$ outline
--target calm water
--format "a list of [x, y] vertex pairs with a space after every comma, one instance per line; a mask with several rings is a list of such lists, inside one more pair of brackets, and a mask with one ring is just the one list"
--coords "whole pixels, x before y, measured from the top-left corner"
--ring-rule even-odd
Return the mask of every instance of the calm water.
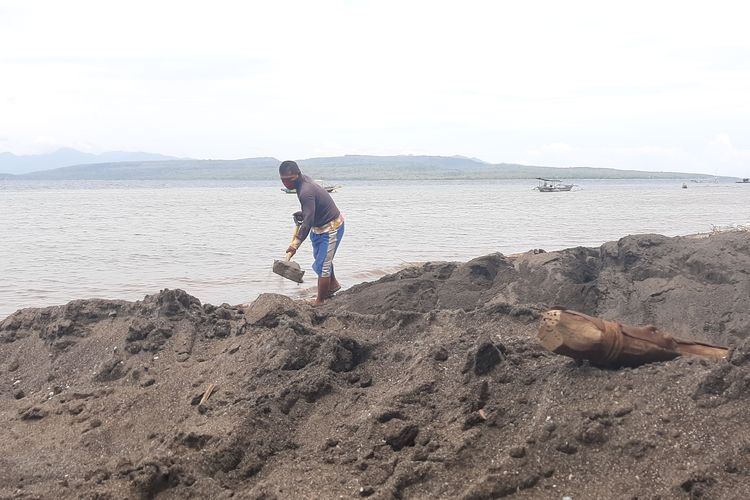
[[[135, 300], [164, 288], [181, 288], [205, 302], [235, 304], [250, 301], [263, 291], [310, 296], [314, 282], [310, 244], [306, 241], [296, 258], [306, 270], [307, 282], [299, 286], [271, 273], [273, 259], [282, 258], [293, 229], [291, 213], [299, 209], [296, 196], [283, 194], [277, 182], [42, 182], [0, 181], [0, 319], [20, 308], [62, 304], [74, 299], [96, 297]], [[337, 276], [344, 286], [374, 279], [409, 263], [437, 260], [465, 260], [496, 251], [512, 253], [540, 247], [549, 250], [581, 245], [593, 247], [628, 234], [653, 232], [674, 236], [709, 231], [710, 227], [750, 223], [750, 185], [689, 183], [689, 189], [681, 189], [682, 181], [577, 181], [580, 187], [569, 193], [539, 193], [531, 189], [536, 181], [507, 181], [349, 182], [333, 197], [347, 218], [347, 230], [336, 259]]]

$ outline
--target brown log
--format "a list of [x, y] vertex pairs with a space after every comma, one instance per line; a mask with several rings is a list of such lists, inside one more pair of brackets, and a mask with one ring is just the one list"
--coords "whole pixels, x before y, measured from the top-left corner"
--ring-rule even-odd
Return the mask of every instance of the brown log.
[[637, 366], [651, 362], [670, 360], [682, 355], [692, 355], [717, 360], [726, 358], [729, 349], [725, 347], [685, 340], [662, 332], [652, 325], [639, 327], [603, 320], [573, 311], [555, 309], [543, 313], [538, 334], [539, 340], [544, 348], [552, 352], [577, 359], [586, 360], [601, 366]]

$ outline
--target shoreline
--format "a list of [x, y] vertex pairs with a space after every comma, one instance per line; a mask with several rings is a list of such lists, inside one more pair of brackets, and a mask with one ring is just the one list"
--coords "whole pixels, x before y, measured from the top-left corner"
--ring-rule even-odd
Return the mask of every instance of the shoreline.
[[[410, 267], [415, 267], [434, 262], [462, 262], [460, 261], [425, 261], [423, 262], [405, 262], [399, 265], [390, 266], [371, 271], [363, 271], [359, 273], [363, 279], [350, 285], [345, 285], [342, 292], [354, 286], [363, 284], [403, 270]], [[750, 223], [744, 224], [739, 223], [725, 226], [713, 226], [711, 231], [672, 236], [669, 237], [701, 238], [725, 232], [750, 232]], [[294, 299], [303, 299], [314, 296], [315, 292], [314, 282], [308, 281], [309, 286], [301, 287], [294, 293], [285, 294]], [[65, 304], [59, 304], [25, 306], [14, 310], [10, 310], [4, 315], [0, 311], [0, 321], [17, 312], [26, 309], [44, 309], [52, 307], [59, 307]], [[140, 298], [113, 298], [108, 296], [73, 297], [69, 300], [105, 300], [136, 301]], [[259, 296], [265, 293], [279, 293], [277, 292], [266, 292], [260, 291], [251, 299], [233, 305], [238, 306], [248, 305]], [[512, 259], [530, 252], [537, 251], [533, 249], [529, 249], [525, 251], [507, 254], [506, 257]], [[574, 247], [549, 250], [543, 250], [547, 252], [558, 252], [568, 250]], [[584, 248], [599, 248], [607, 242], [597, 246], [587, 246]], [[137, 297], [148, 296], [148, 292]], [[223, 300], [222, 304], [228, 303]], [[640, 236], [636, 234], [631, 236]]]

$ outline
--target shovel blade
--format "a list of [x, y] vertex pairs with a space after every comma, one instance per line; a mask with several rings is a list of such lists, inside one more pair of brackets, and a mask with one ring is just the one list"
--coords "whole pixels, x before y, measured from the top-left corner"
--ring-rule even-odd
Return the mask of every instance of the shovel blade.
[[301, 269], [298, 263], [291, 261], [279, 260], [275, 260], [273, 266], [273, 272], [285, 278], [302, 284], [305, 271]]

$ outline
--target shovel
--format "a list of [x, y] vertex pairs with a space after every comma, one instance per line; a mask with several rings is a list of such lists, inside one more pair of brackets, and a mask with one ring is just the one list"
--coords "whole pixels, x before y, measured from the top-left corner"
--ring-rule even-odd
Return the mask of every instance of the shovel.
[[[273, 266], [273, 272], [285, 278], [302, 284], [305, 271], [301, 269], [299, 263], [291, 261], [292, 254], [288, 253], [287, 252], [285, 260], [275, 260]], [[293, 234], [292, 243], [296, 239], [300, 225], [295, 224], [295, 229]]]

